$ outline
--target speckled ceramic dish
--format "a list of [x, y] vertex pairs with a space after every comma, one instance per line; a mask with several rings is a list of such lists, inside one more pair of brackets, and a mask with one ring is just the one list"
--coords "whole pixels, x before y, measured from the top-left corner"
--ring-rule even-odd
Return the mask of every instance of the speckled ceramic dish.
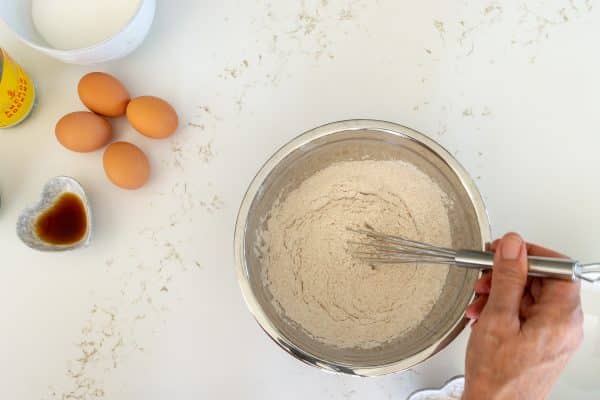
[[[92, 212], [87, 197], [83, 188], [75, 179], [65, 176], [60, 176], [51, 179], [45, 184], [38, 202], [34, 205], [25, 209], [18, 218], [17, 225], [17, 234], [22, 241], [28, 246], [34, 249], [42, 251], [62, 251], [71, 250], [86, 246], [90, 243], [92, 236]], [[35, 224], [38, 217], [55, 204], [57, 199], [64, 193], [72, 193], [78, 196], [82, 200], [86, 213], [86, 223], [87, 229], [85, 235], [77, 242], [66, 245], [56, 245], [47, 243], [41, 240], [37, 235], [35, 229]]]

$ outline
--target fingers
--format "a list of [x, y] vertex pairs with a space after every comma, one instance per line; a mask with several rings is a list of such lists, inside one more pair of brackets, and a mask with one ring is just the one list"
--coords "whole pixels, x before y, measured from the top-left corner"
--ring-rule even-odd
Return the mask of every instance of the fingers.
[[498, 244], [499, 244], [501, 239], [497, 239], [492, 242], [487, 244], [486, 246], [486, 250], [488, 251], [495, 252], [497, 248]]
[[[544, 257], [561, 258], [569, 258], [564, 255], [560, 253], [555, 251], [538, 245], [533, 243], [527, 243], [526, 246], [528, 255]], [[500, 242], [500, 239], [497, 239], [490, 243], [486, 246], [489, 251], [495, 252]]]
[[465, 312], [465, 317], [472, 320], [476, 320], [479, 319], [480, 315], [485, 307], [488, 300], [488, 295], [481, 295], [470, 304], [467, 308]]
[[[467, 308], [465, 312], [465, 317], [471, 320], [475, 321], [479, 319], [481, 314], [487, 303], [489, 296], [484, 294], [478, 296]], [[523, 319], [529, 318], [531, 314], [531, 309], [535, 302], [534, 298], [531, 294], [526, 292], [523, 296], [520, 304], [519, 311], [519, 317]]]
[[[580, 303], [580, 285], [576, 282], [553, 279], [543, 279], [537, 278], [533, 280], [530, 291], [535, 302], [556, 303], [558, 307], [561, 304], [567, 307]], [[527, 251], [529, 255], [535, 256], [557, 258], [569, 258], [565, 255], [550, 249], [531, 243], [527, 243]]]
[[553, 305], [558, 309], [570, 308], [576, 306], [580, 303], [580, 283], [578, 282], [554, 279], [542, 279], [536, 302]]
[[531, 243], [527, 243], [527, 251], [529, 255], [536, 256], [544, 257], [561, 258], [569, 258], [564, 255], [553, 250]]
[[534, 278], [531, 283], [530, 292], [534, 300], [534, 301], [538, 302], [540, 299], [542, 292], [542, 286], [543, 282], [541, 278]]
[[523, 296], [521, 302], [519, 311], [519, 315], [522, 319], [526, 319], [530, 317], [531, 313], [532, 306], [536, 303], [535, 302], [534, 298], [531, 293], [530, 293], [525, 292]]
[[[567, 315], [580, 307], [580, 283], [553, 279], [532, 278], [524, 287], [529, 288], [521, 292], [521, 298], [518, 308], [518, 314], [522, 320], [529, 319], [539, 312], [549, 309], [555, 310], [557, 315]], [[495, 265], [493, 269], [493, 276], [489, 287], [487, 278], [482, 277], [475, 283], [475, 290], [478, 295], [489, 293], [489, 297], [485, 311], [492, 308], [491, 306], [497, 307], [501, 302], [496, 300], [500, 297], [494, 294], [498, 281], [505, 282], [508, 275], [499, 273], [502, 269]], [[518, 268], [512, 269], [512, 277], [508, 278], [512, 283], [511, 297], [506, 299], [505, 308], [502, 312], [506, 315], [513, 315], [514, 306], [517, 293], [517, 289], [523, 281], [523, 277], [520, 273], [527, 273], [526, 265], [523, 269]], [[556, 258], [567, 258], [565, 255], [532, 243], [525, 243], [525, 255]], [[495, 263], [499, 265], [507, 265], [518, 266], [519, 262], [505, 263], [499, 263], [503, 258], [498, 256], [502, 249], [507, 235], [502, 239], [495, 240], [487, 246], [488, 250], [496, 253]], [[535, 303], [544, 307], [534, 307]], [[504, 293], [502, 289], [495, 294]], [[475, 306], [471, 312], [477, 310]]]
[[475, 293], [479, 295], [484, 294], [489, 294], [491, 287], [491, 280], [492, 276], [490, 272], [486, 271], [479, 280], [477, 280], [474, 286], [474, 289]]
[[518, 320], [520, 304], [527, 282], [528, 263], [527, 262], [527, 253], [525, 243], [519, 235], [515, 233], [510, 233], [505, 235], [497, 245], [492, 273], [492, 282], [488, 300], [484, 312], [489, 313], [497, 318], [504, 318]]
[[487, 302], [491, 286], [491, 272], [487, 271], [476, 281], [474, 286], [474, 290], [477, 295], [477, 297], [467, 308], [465, 312], [465, 317], [472, 320], [476, 321], [479, 317], [485, 306]]

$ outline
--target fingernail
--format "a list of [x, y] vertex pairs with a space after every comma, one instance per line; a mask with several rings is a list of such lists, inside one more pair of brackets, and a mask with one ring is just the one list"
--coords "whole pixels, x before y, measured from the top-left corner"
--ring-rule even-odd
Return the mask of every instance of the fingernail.
[[518, 259], [521, 250], [522, 244], [522, 240], [519, 236], [513, 235], [509, 235], [504, 237], [501, 244], [502, 248], [501, 252], [503, 260], [514, 260]]

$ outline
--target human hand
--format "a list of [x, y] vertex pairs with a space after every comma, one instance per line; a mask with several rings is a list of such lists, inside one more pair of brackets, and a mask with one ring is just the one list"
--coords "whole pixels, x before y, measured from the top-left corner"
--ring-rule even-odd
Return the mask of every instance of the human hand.
[[583, 316], [580, 300], [580, 286], [578, 282], [527, 277], [527, 255], [566, 258], [560, 254], [533, 244], [526, 244], [516, 233], [510, 233], [490, 246], [495, 253], [494, 265], [491, 273], [487, 272], [475, 283], [475, 290], [479, 297], [466, 309], [466, 316], [474, 320], [467, 348], [465, 372], [465, 388], [463, 400], [478, 400], [523, 399], [532, 400], [545, 399], [571, 356], [579, 346], [583, 338]]

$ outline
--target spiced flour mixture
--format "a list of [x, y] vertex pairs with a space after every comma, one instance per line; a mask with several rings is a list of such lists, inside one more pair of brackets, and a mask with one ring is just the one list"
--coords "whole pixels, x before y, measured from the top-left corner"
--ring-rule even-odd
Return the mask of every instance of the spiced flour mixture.
[[261, 250], [265, 264], [263, 279], [272, 294], [275, 306], [287, 319], [298, 325], [318, 340], [334, 346], [369, 348], [383, 344], [398, 337], [417, 326], [431, 310], [441, 293], [448, 268], [436, 265], [369, 265], [352, 257], [347, 242], [358, 237], [346, 227], [363, 228], [366, 223], [378, 231], [442, 246], [451, 246], [451, 233], [446, 209], [447, 197], [432, 180], [411, 164], [398, 161], [349, 161], [335, 163], [312, 175], [274, 205], [262, 236], [265, 244]]

